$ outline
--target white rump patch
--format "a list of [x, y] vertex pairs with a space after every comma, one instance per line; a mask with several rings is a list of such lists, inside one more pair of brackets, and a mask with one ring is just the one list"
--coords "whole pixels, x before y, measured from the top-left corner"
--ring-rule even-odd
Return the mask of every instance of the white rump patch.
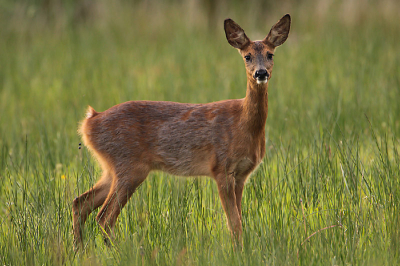
[[89, 106], [89, 107], [86, 113], [86, 118], [88, 119], [92, 117], [94, 113], [94, 109], [93, 108]]

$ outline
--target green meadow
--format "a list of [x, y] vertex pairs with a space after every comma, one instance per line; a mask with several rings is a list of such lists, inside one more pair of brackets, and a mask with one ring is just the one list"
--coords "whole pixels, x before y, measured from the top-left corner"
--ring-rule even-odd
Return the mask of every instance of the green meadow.
[[[209, 1], [134, 1], [12, 1], [0, 0], [0, 265], [399, 265], [400, 259], [400, 5], [396, 0], [372, 1], [293, 1]], [[240, 24], [251, 40], [264, 39], [273, 24], [287, 13], [292, 15], [292, 26], [288, 41], [276, 50], [274, 70], [268, 87], [269, 107], [266, 129], [267, 150], [264, 160], [245, 185], [243, 200], [243, 248], [234, 248], [215, 184], [210, 178], [184, 178], [153, 171], [132, 197], [117, 220], [114, 245], [110, 248], [104, 245], [100, 229], [95, 220], [96, 211], [88, 218], [84, 233], [84, 248], [76, 252], [73, 247], [72, 222], [72, 200], [93, 185], [101, 174], [99, 166], [85, 147], [79, 148], [78, 126], [89, 104], [99, 112], [127, 100], [155, 100], [200, 103], [245, 97], [246, 77], [241, 56], [226, 42], [222, 21], [229, 16]]]

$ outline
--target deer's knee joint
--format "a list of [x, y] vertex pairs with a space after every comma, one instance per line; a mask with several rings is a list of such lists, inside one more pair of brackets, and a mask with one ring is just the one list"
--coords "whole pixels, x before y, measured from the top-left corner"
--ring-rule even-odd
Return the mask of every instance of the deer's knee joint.
[[105, 216], [105, 212], [101, 212], [96, 216], [96, 220], [98, 224], [102, 225], [103, 220], [104, 222]]

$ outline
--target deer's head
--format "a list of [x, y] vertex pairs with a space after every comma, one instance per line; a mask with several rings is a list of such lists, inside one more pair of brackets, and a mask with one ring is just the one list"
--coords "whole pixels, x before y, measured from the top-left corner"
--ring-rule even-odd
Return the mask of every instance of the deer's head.
[[262, 41], [251, 41], [246, 35], [243, 29], [231, 19], [226, 19], [224, 22], [226, 37], [231, 46], [237, 49], [242, 56], [245, 63], [248, 81], [261, 85], [266, 84], [271, 77], [273, 65], [273, 59], [275, 48], [279, 46], [285, 42], [288, 36], [290, 28], [291, 19], [289, 14], [286, 14], [272, 27], [268, 35]]

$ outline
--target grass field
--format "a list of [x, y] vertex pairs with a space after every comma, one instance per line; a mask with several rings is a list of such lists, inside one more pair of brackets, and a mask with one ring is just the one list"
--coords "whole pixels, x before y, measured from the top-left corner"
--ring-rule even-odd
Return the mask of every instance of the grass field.
[[[58, 1], [46, 8], [38, 1], [0, 1], [0, 265], [7, 265], [357, 265], [396, 265], [400, 263], [400, 26], [399, 22], [400, 6], [395, 0], [375, 1], [282, 1], [282, 7], [275, 4], [257, 6], [259, 1], [249, 1], [247, 5], [237, 0], [232, 8], [223, 0], [214, 15], [215, 25], [204, 8], [194, 1], [166, 4], [147, 2], [133, 4], [101, 1], [87, 17], [75, 16], [73, 0], [63, 5]], [[152, 173], [133, 196], [118, 218], [115, 247], [105, 247], [93, 214], [89, 218], [84, 231], [85, 249], [76, 253], [73, 248], [71, 203], [74, 198], [94, 184], [100, 173], [100, 168], [85, 148], [79, 149], [78, 124], [89, 104], [100, 112], [118, 103], [130, 100], [160, 100], [201, 103], [245, 96], [246, 77], [242, 59], [226, 41], [223, 29], [223, 19], [230, 16], [241, 25], [251, 39], [263, 39], [273, 24], [286, 13], [292, 14], [292, 28], [287, 42], [276, 50], [274, 73], [269, 85], [269, 109], [266, 130], [267, 153], [263, 162], [246, 184], [243, 201], [243, 251], [238, 251], [232, 244], [216, 186], [210, 178], [179, 178], [156, 172]]]

